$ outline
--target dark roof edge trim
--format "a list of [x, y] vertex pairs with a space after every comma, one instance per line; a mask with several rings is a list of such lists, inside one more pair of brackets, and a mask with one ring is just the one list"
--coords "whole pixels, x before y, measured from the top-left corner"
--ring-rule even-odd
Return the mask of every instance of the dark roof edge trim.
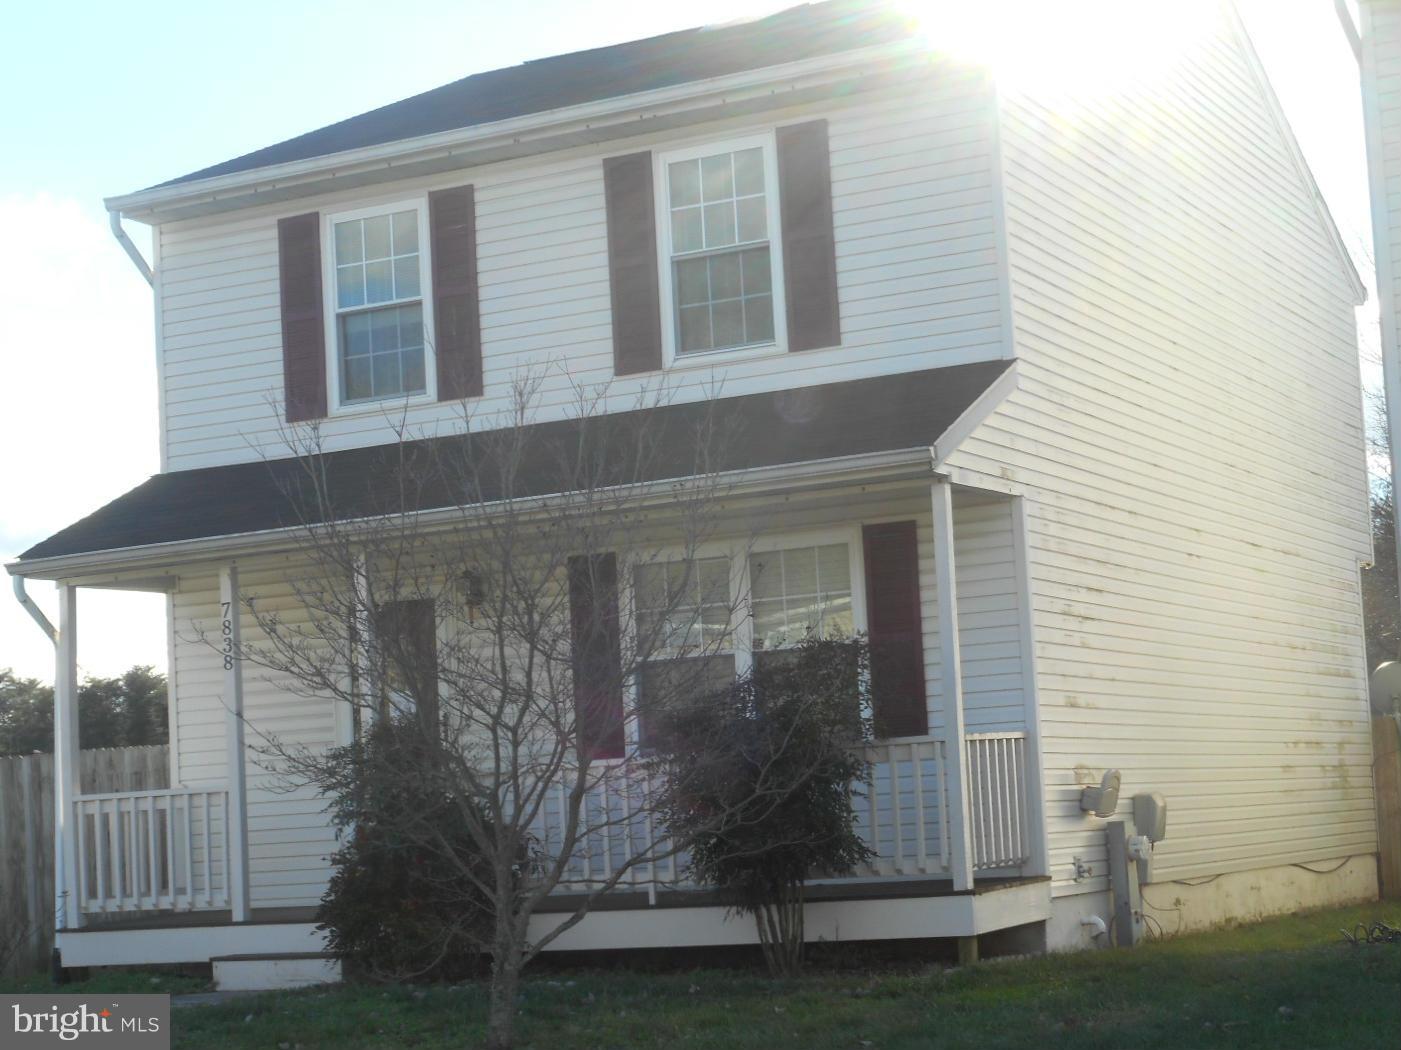
[[[286, 541], [303, 530], [305, 526], [294, 526], [39, 558], [14, 560], [4, 566], [12, 576], [41, 579], [65, 579], [81, 575], [117, 572], [166, 561], [173, 556], [192, 556], [197, 560], [290, 549]], [[935, 477], [939, 475], [933, 447], [923, 446], [824, 459], [737, 469], [716, 475], [744, 490], [779, 484], [790, 490], [840, 480], [845, 475], [858, 473], [862, 479], [893, 480], [909, 477]], [[491, 503], [468, 506], [453, 506], [416, 511], [414, 516], [429, 528], [445, 528], [461, 524], [465, 516], [489, 516], [499, 504]], [[676, 489], [695, 480], [671, 478], [632, 485], [647, 498], [670, 502]], [[548, 506], [576, 497], [571, 493], [557, 493], [543, 496], [517, 497], [516, 504], [535, 502]]]
[[571, 124], [594, 122], [607, 117], [623, 117], [631, 110], [689, 102], [709, 95], [726, 94], [747, 88], [760, 89], [772, 81], [841, 72], [886, 59], [915, 56], [928, 53], [921, 41], [903, 40], [781, 64], [563, 107], [476, 125], [187, 182], [171, 183], [103, 199], [107, 210], [141, 222], [165, 205], [252, 193], [265, 184], [276, 183], [279, 187], [328, 175], [345, 176], [402, 162], [413, 155], [448, 155], [463, 147], [489, 144], [493, 139], [512, 139], [566, 129]]

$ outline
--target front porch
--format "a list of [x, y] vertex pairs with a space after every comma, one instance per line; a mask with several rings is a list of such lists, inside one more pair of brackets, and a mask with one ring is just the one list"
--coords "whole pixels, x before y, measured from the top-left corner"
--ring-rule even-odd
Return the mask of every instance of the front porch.
[[[876, 857], [848, 878], [814, 881], [807, 922], [813, 938], [971, 937], [992, 929], [1042, 921], [1049, 910], [1023, 514], [1018, 498], [960, 487], [938, 477], [932, 483], [897, 480], [787, 494], [773, 529], [841, 528], [911, 516], [918, 522], [929, 732], [877, 741], [863, 748], [872, 776], [857, 801], [857, 829]], [[280, 600], [269, 583], [280, 571], [262, 556], [231, 561], [166, 562], [158, 570], [60, 582], [57, 799], [60, 865], [55, 908], [66, 965], [97, 965], [97, 960], [186, 961], [243, 953], [250, 944], [290, 953], [322, 944], [310, 921], [334, 844], [319, 800], [273, 789], [247, 739], [276, 719], [319, 717], [324, 744], [346, 739], [347, 720], [274, 690], [238, 658], [223, 659], [210, 645], [173, 645], [172, 789], [82, 796], [62, 756], [76, 753], [75, 674], [78, 596], [86, 585], [168, 588], [176, 618], [213, 614], [235, 652], [248, 621], [225, 613], [256, 592], [259, 601]], [[686, 883], [683, 856], [633, 866], [606, 904], [557, 943], [559, 949], [747, 942], [753, 935], [747, 923], [730, 921], [703, 889]], [[575, 853], [563, 896], [606, 880], [637, 845], [639, 822], [619, 819], [589, 836]], [[609, 814], [644, 798], [649, 787], [624, 765], [598, 782], [588, 805]], [[558, 837], [556, 810], [545, 806], [534, 835], [545, 851]], [[305, 888], [282, 889], [294, 867]]]
[[[967, 842], [962, 846], [951, 816], [962, 808], [950, 781], [960, 774], [949, 761], [947, 740], [933, 736], [882, 741], [863, 749], [872, 774], [857, 808], [858, 831], [877, 856], [851, 878], [815, 880], [814, 887], [849, 887], [853, 895], [890, 880], [913, 880], [961, 892], [985, 881], [1033, 874], [1035, 841], [1027, 758], [1027, 732], [966, 733], [962, 753], [968, 807]], [[272, 910], [251, 908], [247, 882], [237, 886], [238, 853], [247, 850], [247, 828], [232, 820], [227, 788], [175, 788], [150, 791], [77, 795], [73, 801], [68, 847], [74, 856], [75, 928], [106, 917], [221, 915], [221, 921], [249, 921]], [[633, 824], [622, 820], [600, 830], [577, 854], [572, 886], [584, 888], [611, 877], [614, 864], [638, 851]], [[698, 887], [685, 879], [684, 860], [673, 854], [664, 861], [633, 867], [617, 892], [646, 893], [649, 906], [665, 898], [694, 900]], [[590, 804], [605, 812], [623, 809], [649, 786], [628, 778], [625, 769], [618, 778], [603, 778]], [[542, 814], [536, 836], [546, 849], [559, 835], [548, 814]], [[972, 877], [955, 878], [967, 865]]]

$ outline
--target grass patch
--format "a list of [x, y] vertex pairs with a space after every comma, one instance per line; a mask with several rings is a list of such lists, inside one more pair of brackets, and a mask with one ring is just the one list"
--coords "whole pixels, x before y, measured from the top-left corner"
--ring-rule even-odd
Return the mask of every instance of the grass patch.
[[86, 979], [73, 981], [63, 986], [55, 986], [47, 974], [38, 974], [0, 981], [0, 993], [39, 994], [54, 992], [65, 994], [158, 994], [165, 993], [176, 995], [207, 990], [209, 986], [208, 978], [188, 975], [174, 970], [160, 971], [121, 969], [92, 970]]
[[[859, 974], [818, 974], [791, 981], [773, 981], [755, 972], [708, 970], [657, 975], [621, 971], [551, 972], [529, 979], [522, 995], [520, 1046], [556, 1050], [650, 1047], [687, 1050], [774, 1050], [779, 1047], [897, 1050], [901, 1048], [1057, 1048], [1302, 1047], [1397, 1048], [1401, 1022], [1401, 945], [1348, 946], [1337, 930], [1375, 917], [1401, 924], [1401, 907], [1377, 905], [1301, 915], [1147, 945], [1135, 951], [1100, 951], [984, 964], [959, 970], [929, 969]], [[418, 988], [354, 986], [260, 995], [178, 1011], [174, 1020], [175, 1047], [276, 1048], [464, 1047], [481, 1042], [486, 998], [480, 984]]]

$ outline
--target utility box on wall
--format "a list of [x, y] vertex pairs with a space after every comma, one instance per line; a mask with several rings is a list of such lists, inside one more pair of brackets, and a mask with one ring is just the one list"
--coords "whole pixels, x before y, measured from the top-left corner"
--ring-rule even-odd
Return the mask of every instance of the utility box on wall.
[[1137, 794], [1133, 796], [1133, 814], [1136, 833], [1145, 837], [1154, 843], [1161, 841], [1166, 837], [1167, 817], [1167, 804], [1163, 796], [1156, 792]]

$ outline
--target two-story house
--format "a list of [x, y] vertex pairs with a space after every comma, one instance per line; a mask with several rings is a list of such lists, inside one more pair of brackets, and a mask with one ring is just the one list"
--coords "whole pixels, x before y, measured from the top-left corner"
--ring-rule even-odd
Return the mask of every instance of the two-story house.
[[[276, 477], [287, 468], [286, 431], [315, 424], [338, 477], [396, 439], [392, 419], [435, 441], [508, 406], [513, 375], [547, 362], [539, 422], [567, 418], [571, 385], [606, 385], [619, 404], [664, 381], [678, 412], [703, 399], [762, 434], [725, 465], [748, 499], [765, 504], [764, 547], [829, 567], [834, 575], [803, 603], [843, 602], [853, 625], [897, 652], [908, 688], [896, 735], [872, 748], [874, 786], [862, 828], [878, 858], [807, 904], [812, 939], [972, 938], [1010, 929], [1054, 949], [1093, 945], [1112, 914], [1105, 818], [1081, 809], [1082, 791], [1118, 769], [1123, 820], [1136, 792], [1160, 792], [1171, 813], [1141, 905], [1167, 931], [1376, 895], [1376, 843], [1358, 566], [1370, 553], [1354, 307], [1364, 292], [1241, 25], [1229, 5], [1168, 64], [1104, 90], [1051, 98], [924, 39], [909, 19], [873, 3], [827, 0], [743, 24], [687, 31], [483, 73], [107, 203], [115, 217], [152, 226], [162, 473], [26, 552], [8, 569], [21, 580], [57, 582], [57, 942], [65, 965], [208, 961], [219, 956], [319, 951], [312, 913], [326, 885], [334, 839], [322, 799], [272, 785], [247, 758], [243, 725], [317, 748], [349, 739], [334, 705], [280, 691], [195, 636], [248, 598], [294, 610], [284, 562], [296, 545]], [[75, 776], [77, 602], [85, 587], [156, 589], [169, 595], [170, 790], [83, 797]], [[562, 950], [752, 942], [753, 926], [706, 902], [671, 907], [664, 887], [589, 916], [555, 945]]]

